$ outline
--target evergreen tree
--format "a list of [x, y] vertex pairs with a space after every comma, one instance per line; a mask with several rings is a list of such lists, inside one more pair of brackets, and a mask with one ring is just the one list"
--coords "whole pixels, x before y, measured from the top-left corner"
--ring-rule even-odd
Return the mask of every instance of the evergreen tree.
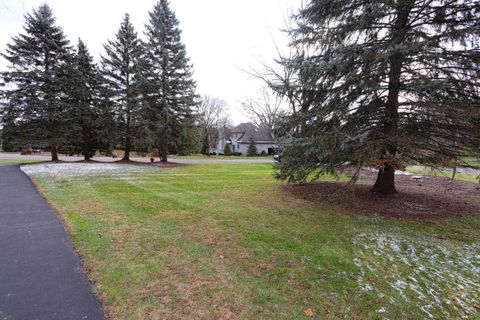
[[[334, 172], [345, 164], [361, 166], [375, 166], [379, 168], [378, 178], [371, 191], [389, 194], [395, 193], [394, 170], [401, 165], [416, 162], [433, 166], [442, 165], [446, 159], [460, 159], [461, 153], [479, 150], [479, 98], [480, 50], [478, 44], [480, 2], [472, 0], [417, 0], [371, 1], [313, 0], [296, 15], [296, 26], [290, 30], [294, 52], [291, 58], [282, 60], [282, 66], [289, 71], [285, 82], [271, 88], [291, 99], [290, 90], [300, 84], [309, 84], [299, 89], [315, 94], [299, 95], [310, 104], [291, 115], [276, 132], [277, 136], [289, 143], [278, 167], [277, 177], [294, 181], [305, 181], [311, 172]], [[303, 81], [305, 75], [315, 75], [314, 82]]]
[[175, 14], [170, 8], [168, 0], [159, 0], [154, 7], [153, 11], [149, 13], [149, 23], [146, 27], [147, 45], [147, 55], [149, 66], [149, 92], [148, 115], [147, 120], [149, 124], [150, 133], [157, 144], [162, 161], [166, 161], [169, 149], [178, 150], [185, 149], [186, 135], [193, 131], [188, 129], [192, 123], [192, 109], [196, 104], [195, 83], [192, 78], [192, 68], [186, 54], [186, 50], [181, 41], [181, 31]]
[[4, 120], [4, 124], [2, 128], [1, 129], [1, 138], [0, 136], [1, 144], [0, 149], [1, 149], [6, 152], [13, 152], [17, 150], [18, 146], [16, 142], [14, 131], [15, 127], [10, 123], [8, 121]]
[[64, 34], [62, 28], [57, 25], [51, 9], [47, 4], [43, 4], [25, 17], [24, 33], [12, 38], [12, 43], [8, 44], [6, 52], [3, 56], [9, 63], [9, 70], [1, 74], [5, 84], [4, 95], [5, 102], [4, 113], [8, 115], [9, 127], [16, 129], [8, 131], [14, 132], [20, 144], [25, 145], [30, 143], [43, 144], [50, 148], [53, 162], [58, 160], [57, 148], [64, 142], [68, 128], [67, 124], [68, 114], [65, 102], [65, 74], [63, 69], [68, 58], [69, 43]]
[[139, 132], [139, 126], [141, 122], [142, 110], [140, 99], [140, 93], [142, 82], [142, 64], [143, 46], [136, 33], [133, 26], [130, 21], [130, 16], [126, 14], [113, 40], [108, 41], [105, 47], [106, 55], [102, 57], [101, 66], [101, 70], [103, 77], [104, 87], [104, 91], [110, 98], [112, 102], [116, 118], [118, 122], [119, 135], [125, 151], [123, 160], [129, 160], [132, 147], [135, 139]]
[[231, 148], [229, 143], [226, 143], [224, 146], [224, 155], [226, 156], [230, 156], [232, 153]]
[[199, 128], [198, 133], [202, 135], [200, 136], [203, 136], [201, 150], [202, 155], [203, 154], [207, 154], [205, 155], [210, 156], [210, 144], [209, 133], [203, 132], [203, 130]]
[[253, 138], [251, 138], [249, 144], [249, 146], [247, 150], [247, 156], [256, 156], [258, 152], [257, 153], [257, 148], [255, 142]]
[[79, 39], [76, 52], [72, 58], [71, 64], [68, 70], [70, 80], [68, 89], [69, 103], [71, 110], [70, 114], [71, 118], [69, 129], [71, 137], [68, 141], [81, 147], [85, 160], [90, 160], [91, 156], [100, 145], [102, 119], [102, 115], [98, 107], [100, 105], [97, 99], [99, 87], [99, 74], [96, 66], [85, 44]]
[[180, 135], [174, 151], [179, 155], [187, 155], [198, 152], [197, 149], [197, 134], [196, 115], [191, 112], [187, 112], [184, 116], [181, 124], [182, 128], [182, 131]]

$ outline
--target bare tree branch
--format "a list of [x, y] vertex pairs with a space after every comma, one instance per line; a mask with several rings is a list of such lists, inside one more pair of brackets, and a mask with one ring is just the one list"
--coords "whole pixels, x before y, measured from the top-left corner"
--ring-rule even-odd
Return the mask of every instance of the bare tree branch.
[[258, 98], [247, 97], [243, 103], [242, 101], [242, 107], [247, 116], [259, 127], [266, 128], [273, 130], [278, 119], [283, 116], [286, 112], [283, 106], [283, 101], [281, 97], [274, 94], [266, 88], [262, 88]]
[[229, 125], [229, 116], [227, 112], [227, 103], [225, 100], [215, 97], [204, 95], [202, 98], [198, 108], [198, 118], [199, 124], [203, 138], [203, 152], [209, 153], [209, 148], [213, 146], [218, 137], [219, 131], [220, 129]]

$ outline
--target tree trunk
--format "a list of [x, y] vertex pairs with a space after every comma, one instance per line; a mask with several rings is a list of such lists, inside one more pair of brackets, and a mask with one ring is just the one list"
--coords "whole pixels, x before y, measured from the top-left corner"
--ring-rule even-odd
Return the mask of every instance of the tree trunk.
[[130, 93], [130, 75], [128, 71], [127, 70], [126, 79], [126, 116], [125, 141], [125, 145], [124, 156], [122, 160], [130, 161], [131, 138], [131, 130], [130, 126], [131, 122], [131, 103], [130, 98], [131, 100]]
[[168, 114], [167, 105], [165, 102], [163, 108], [163, 124], [161, 142], [160, 155], [161, 153], [161, 162], [166, 162], [169, 160], [167, 159], [168, 153], [168, 129], [169, 119]]
[[57, 146], [55, 145], [51, 145], [50, 147], [51, 151], [52, 161], [59, 161], [58, 154]]
[[380, 168], [378, 174], [377, 179], [374, 185], [370, 191], [373, 192], [387, 194], [393, 194], [397, 193], [395, 186], [395, 167], [390, 164], [385, 163], [384, 168]]
[[207, 128], [207, 132], [205, 138], [205, 142], [206, 150], [205, 150], [207, 157], [210, 157], [210, 136], [208, 132], [209, 131]]
[[84, 156], [84, 160], [87, 161], [91, 160], [90, 159], [90, 149], [88, 141], [89, 141], [86, 126], [82, 126], [82, 138], [83, 142], [82, 151]]
[[84, 143], [83, 149], [84, 159], [85, 161], [89, 161], [90, 159], [90, 151], [88, 147], [88, 145], [87, 147]]
[[453, 169], [452, 178], [451, 176], [451, 181], [454, 181], [455, 179], [456, 174], [457, 170], [457, 166], [454, 166]]
[[[397, 52], [392, 54], [389, 58], [388, 91], [386, 106], [386, 112], [382, 130], [384, 142], [384, 146], [381, 152], [381, 159], [387, 159], [390, 161], [384, 163], [383, 169], [380, 168], [376, 182], [370, 191], [386, 194], [392, 194], [396, 193], [394, 174], [395, 174], [395, 159], [398, 148], [398, 132], [399, 114], [398, 110], [399, 106], [399, 98], [401, 86], [401, 77], [404, 58], [402, 54]], [[405, 40], [407, 33], [407, 27], [409, 15], [415, 0], [409, 0], [404, 2], [399, 2], [396, 20], [391, 35], [392, 41], [394, 45], [399, 45]]]
[[131, 150], [130, 134], [128, 127], [127, 129], [127, 133], [125, 141], [125, 146], [124, 155], [122, 160], [124, 160], [129, 161], [130, 159], [130, 148]]
[[168, 152], [164, 151], [162, 151], [161, 156], [161, 162], [168, 162], [167, 155]]
[[167, 159], [168, 153], [168, 145], [166, 133], [164, 132], [162, 135], [161, 141], [161, 145], [159, 149], [161, 157], [161, 162], [166, 162], [169, 160]]
[[124, 155], [122, 159], [122, 160], [129, 161], [130, 161], [130, 146], [126, 146], [125, 148]]

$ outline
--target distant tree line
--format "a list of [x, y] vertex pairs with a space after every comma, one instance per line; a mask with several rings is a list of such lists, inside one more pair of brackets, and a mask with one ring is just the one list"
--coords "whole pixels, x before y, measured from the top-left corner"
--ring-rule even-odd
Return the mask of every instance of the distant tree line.
[[20, 146], [42, 145], [50, 150], [54, 161], [58, 159], [58, 149], [67, 146], [78, 148], [87, 160], [98, 150], [109, 152], [119, 147], [124, 150], [124, 160], [129, 160], [131, 151], [158, 152], [163, 162], [167, 160], [167, 153], [187, 153], [197, 151], [202, 142], [198, 137], [198, 130], [211, 130], [212, 123], [204, 123], [200, 126], [197, 109], [199, 102], [192, 74], [192, 67], [181, 39], [179, 23], [167, 0], [159, 0], [149, 14], [144, 40], [140, 38], [131, 23], [129, 15], [125, 15], [117, 32], [104, 46], [105, 52], [99, 64], [95, 63], [84, 42], [79, 39], [75, 49], [71, 46], [61, 27], [57, 25], [51, 8], [45, 3], [25, 16], [24, 31], [13, 38], [2, 55], [9, 63], [7, 71], [1, 72], [2, 134], [4, 149]]

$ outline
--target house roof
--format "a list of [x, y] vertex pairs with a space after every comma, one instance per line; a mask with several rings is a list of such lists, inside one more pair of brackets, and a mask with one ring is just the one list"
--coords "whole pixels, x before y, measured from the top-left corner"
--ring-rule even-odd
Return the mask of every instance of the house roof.
[[244, 134], [237, 140], [240, 142], [249, 142], [252, 138], [256, 142], [274, 142], [273, 137], [269, 129], [257, 127], [254, 123], [242, 123], [237, 126], [230, 131], [233, 133], [240, 133]]

